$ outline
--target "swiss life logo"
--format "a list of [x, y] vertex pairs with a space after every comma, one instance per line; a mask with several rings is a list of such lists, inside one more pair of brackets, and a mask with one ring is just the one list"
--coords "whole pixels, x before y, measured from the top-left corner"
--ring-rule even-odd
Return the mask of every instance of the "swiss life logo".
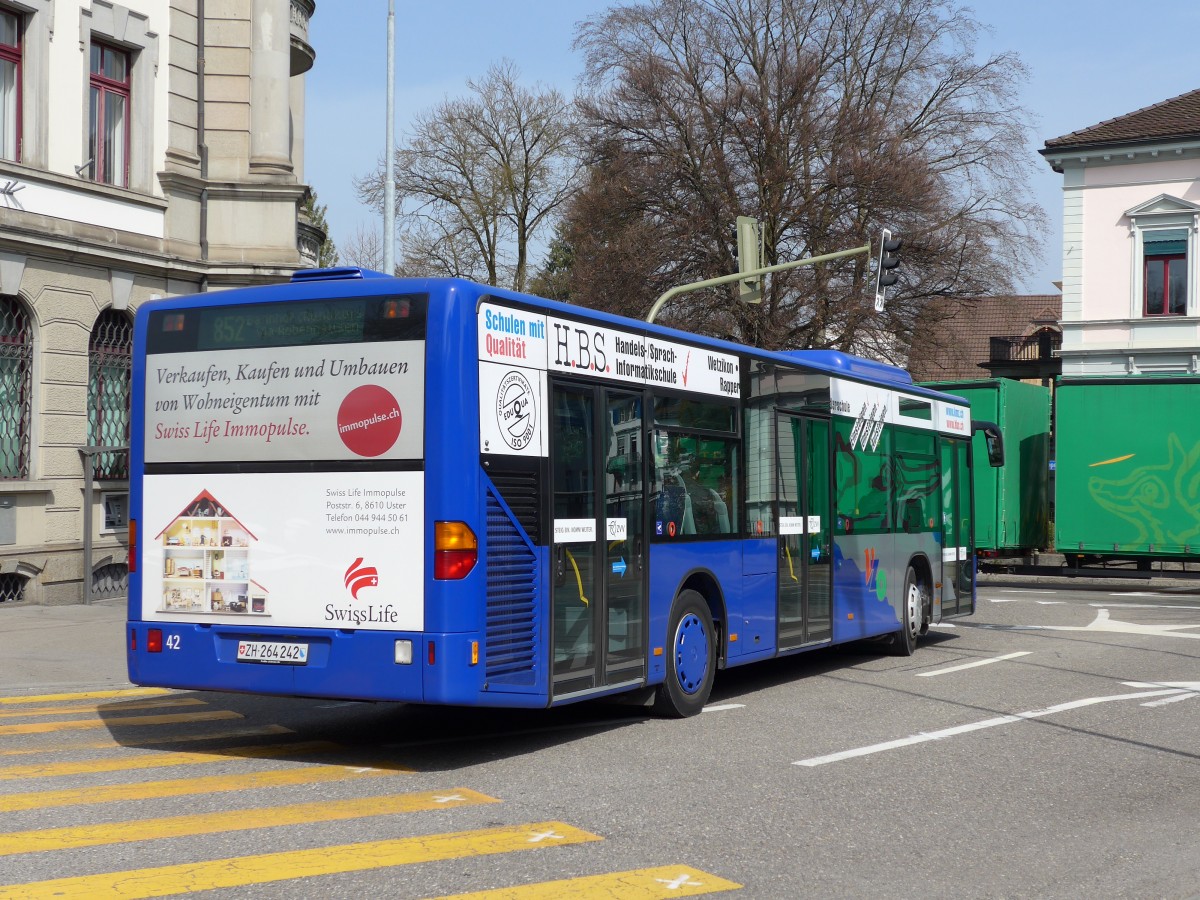
[[364, 559], [360, 556], [345, 570], [344, 583], [354, 599], [358, 600], [358, 592], [366, 587], [378, 587], [378, 570], [373, 566], [364, 565]]

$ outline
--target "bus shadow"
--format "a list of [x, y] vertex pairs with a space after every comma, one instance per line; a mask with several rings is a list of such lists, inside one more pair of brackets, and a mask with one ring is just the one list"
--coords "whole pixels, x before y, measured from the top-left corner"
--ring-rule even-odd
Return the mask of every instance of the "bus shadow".
[[[177, 763], [170, 756], [186, 756], [190, 763], [249, 760], [426, 772], [452, 770], [539, 751], [651, 718], [645, 706], [606, 702], [585, 702], [555, 709], [490, 709], [274, 697], [181, 691], [162, 697], [163, 707], [147, 707], [147, 701], [124, 701], [101, 704], [96, 709], [113, 746], [162, 753], [164, 771]], [[95, 741], [78, 746], [100, 746]]]
[[869, 666], [873, 671], [882, 672], [897, 665], [908, 665], [910, 660], [920, 660], [920, 647], [937, 646], [957, 638], [954, 634], [931, 630], [921, 638], [916, 657], [904, 658], [891, 655], [888, 640], [865, 640], [802, 652], [720, 672], [715, 682], [710, 704], [738, 702], [757, 692], [810, 678]]
[[[429, 772], [455, 770], [521, 756], [658, 719], [646, 702], [648, 691], [637, 697], [591, 700], [552, 709], [500, 709], [432, 706], [180, 691], [160, 697], [101, 704], [97, 710], [114, 743], [125, 748], [201, 757], [211, 755], [213, 761], [252, 760]], [[800, 653], [718, 672], [709, 704], [749, 702], [755, 694], [778, 686], [860, 667], [880, 673], [908, 661], [890, 655], [885, 641], [862, 641]], [[956, 635], [930, 631], [921, 642], [930, 646], [953, 640]]]

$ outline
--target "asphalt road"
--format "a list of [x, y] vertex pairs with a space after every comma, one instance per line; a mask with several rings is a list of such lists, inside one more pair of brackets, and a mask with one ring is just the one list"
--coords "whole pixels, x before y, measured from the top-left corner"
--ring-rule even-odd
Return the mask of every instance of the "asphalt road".
[[147, 896], [212, 888], [215, 897], [427, 897], [487, 892], [482, 897], [669, 897], [721, 892], [748, 898], [830, 897], [1181, 898], [1200, 897], [1200, 598], [1194, 590], [1067, 589], [1006, 584], [981, 588], [977, 615], [931, 631], [913, 658], [891, 657], [874, 644], [832, 649], [721, 673], [707, 712], [686, 721], [654, 719], [639, 707], [589, 704], [545, 712], [477, 711], [181, 692], [107, 695], [125, 689], [121, 606], [0, 609], [5, 648], [0, 659], [0, 829], [0, 896]]

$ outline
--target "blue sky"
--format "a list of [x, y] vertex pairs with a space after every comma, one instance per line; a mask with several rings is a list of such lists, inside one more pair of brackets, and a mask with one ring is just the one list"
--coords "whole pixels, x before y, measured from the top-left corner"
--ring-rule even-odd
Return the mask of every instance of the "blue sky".
[[[1200, 87], [1193, 44], [1200, 31], [1200, 4], [1193, 0], [1158, 0], [1150, 17], [1127, 1], [1103, 0], [990, 0], [973, 4], [977, 18], [993, 31], [981, 36], [980, 51], [1016, 50], [1031, 71], [1022, 96], [1036, 123], [1029, 151], [1037, 163], [1034, 193], [1048, 214], [1051, 228], [1040, 268], [1020, 280], [1026, 293], [1050, 293], [1061, 274], [1061, 181], [1035, 153], [1044, 141]], [[467, 79], [480, 77], [492, 63], [506, 57], [516, 62], [525, 83], [551, 85], [570, 95], [582, 64], [571, 47], [576, 23], [614, 5], [608, 0], [443, 0], [439, 3], [396, 0], [395, 124], [398, 138], [404, 135], [414, 115], [450, 97], [465, 95]], [[305, 180], [316, 189], [335, 243], [345, 246], [361, 227], [370, 228], [380, 217], [357, 201], [352, 181], [372, 170], [382, 158], [384, 140], [387, 0], [318, 0], [308, 35], [318, 57], [306, 80]]]

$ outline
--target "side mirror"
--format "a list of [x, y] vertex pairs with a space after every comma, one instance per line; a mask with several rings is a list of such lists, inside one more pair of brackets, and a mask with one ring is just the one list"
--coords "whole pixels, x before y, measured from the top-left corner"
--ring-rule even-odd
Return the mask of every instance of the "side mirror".
[[998, 426], [994, 423], [976, 419], [973, 423], [973, 432], [983, 432], [986, 446], [989, 465], [993, 467], [1003, 466], [1005, 459], [1003, 437]]

